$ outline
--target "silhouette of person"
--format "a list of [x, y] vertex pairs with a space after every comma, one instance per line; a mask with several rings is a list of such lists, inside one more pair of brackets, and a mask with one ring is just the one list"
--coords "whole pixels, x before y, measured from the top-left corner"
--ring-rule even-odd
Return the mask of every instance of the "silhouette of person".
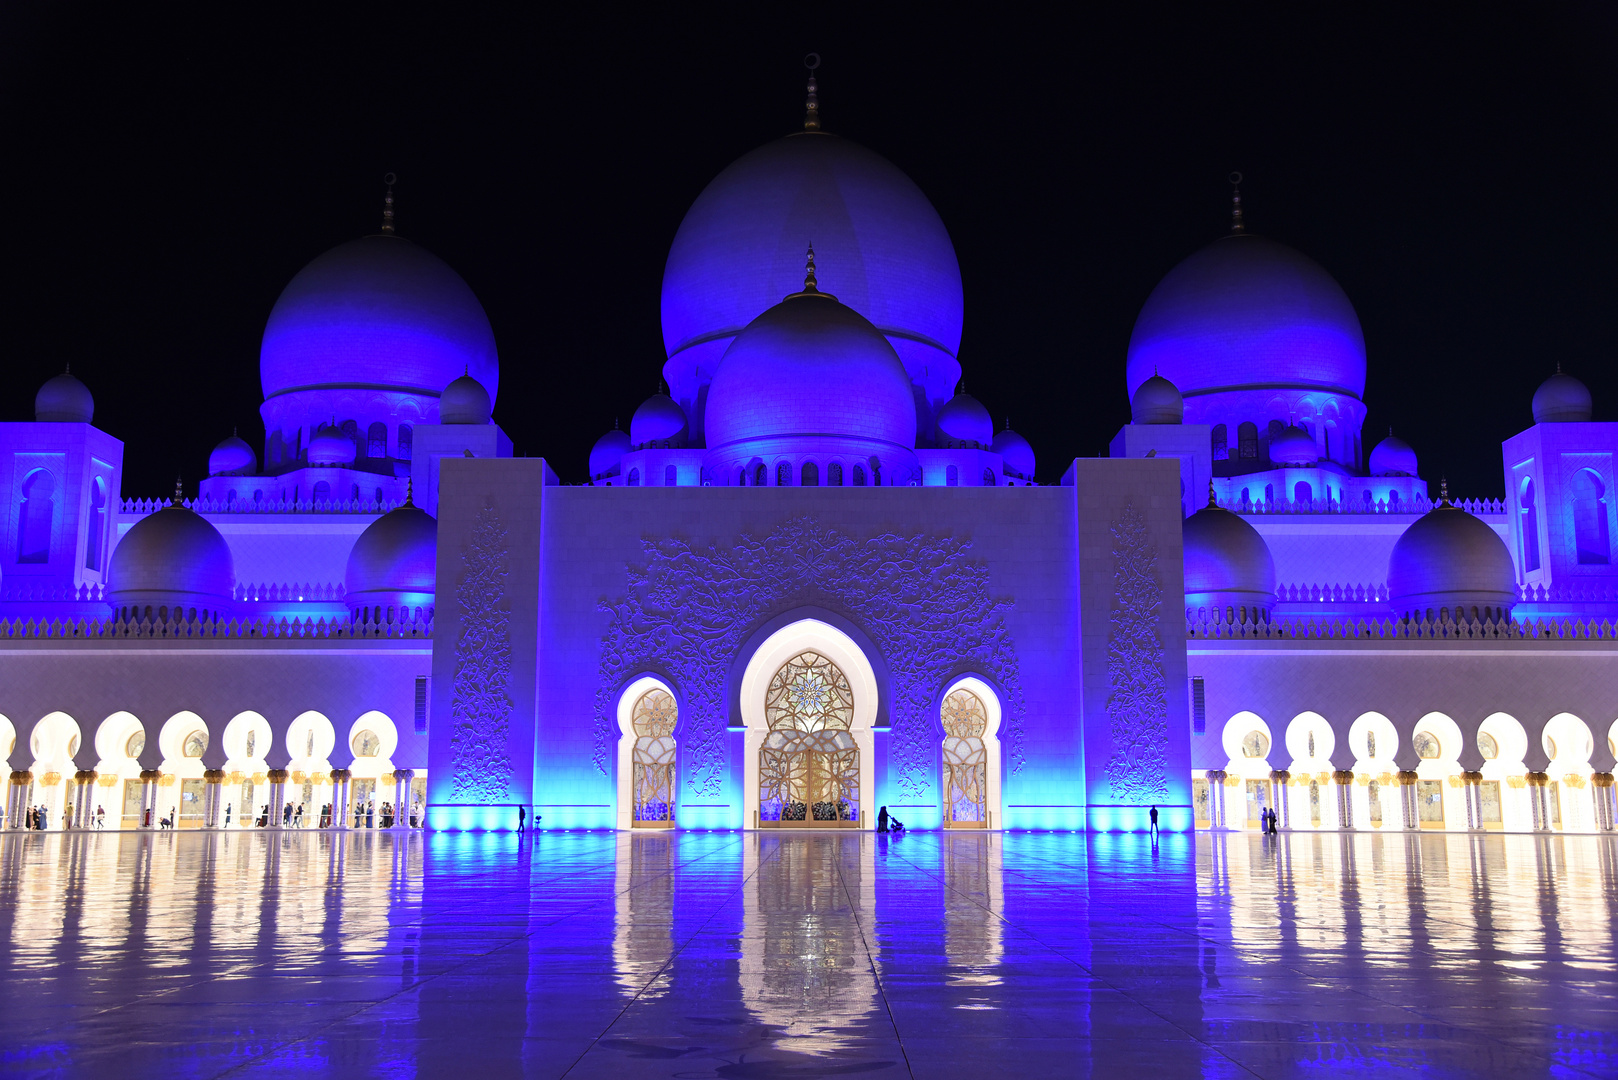
[[526, 831], [526, 807], [521, 805], [519, 807], [519, 831]]
[[888, 833], [890, 828], [890, 816], [886, 806], [882, 806], [879, 812], [877, 824], [877, 833]]
[[1150, 835], [1155, 838], [1159, 835], [1159, 814], [1157, 806], [1153, 805], [1150, 809]]

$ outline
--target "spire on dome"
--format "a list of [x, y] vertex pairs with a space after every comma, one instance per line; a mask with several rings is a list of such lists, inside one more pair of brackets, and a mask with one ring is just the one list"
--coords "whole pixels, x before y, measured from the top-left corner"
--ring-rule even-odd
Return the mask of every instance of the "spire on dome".
[[396, 182], [396, 175], [392, 172], [388, 172], [383, 179], [387, 187], [385, 196], [383, 216], [381, 230], [382, 234], [395, 234], [393, 202], [393, 187]]
[[407, 490], [404, 502], [404, 507], [413, 507], [413, 478], [407, 476]]
[[815, 258], [811, 242], [807, 248], [805, 279], [802, 294], [814, 294], [818, 293], [815, 265]]
[[1447, 477], [1441, 477], [1441, 490], [1440, 495], [1441, 505], [1446, 506], [1450, 505], [1450, 501], [1447, 488]]
[[176, 482], [175, 492], [170, 505], [178, 507], [183, 506], [184, 497], [183, 486], [183, 482], [180, 476], [177, 476]]
[[820, 121], [816, 78], [814, 73], [821, 61], [818, 53], [809, 53], [804, 60], [804, 65], [810, 72], [807, 84], [807, 95], [804, 131], [818, 131], [821, 127]]
[[1229, 174], [1229, 181], [1232, 186], [1232, 234], [1240, 234], [1244, 232], [1243, 213], [1239, 186], [1243, 178], [1242, 173], [1234, 171]]

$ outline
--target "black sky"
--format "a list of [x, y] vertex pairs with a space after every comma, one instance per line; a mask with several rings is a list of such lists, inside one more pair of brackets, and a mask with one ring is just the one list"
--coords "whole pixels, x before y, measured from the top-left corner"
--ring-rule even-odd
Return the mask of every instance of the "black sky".
[[16, 5], [0, 6], [0, 188], [6, 219], [0, 289], [0, 420], [29, 419], [36, 386], [68, 362], [97, 395], [97, 424], [126, 442], [125, 494], [164, 494], [180, 472], [192, 491], [211, 447], [235, 427], [262, 452], [257, 355], [263, 324], [282, 286], [319, 252], [377, 227], [383, 172], [397, 171], [400, 231], [449, 261], [488, 309], [502, 357], [498, 418], [523, 454], [547, 456], [566, 481], [580, 480], [591, 441], [656, 387], [663, 359], [657, 303], [665, 254], [686, 207], [727, 162], [800, 124], [804, 52], [818, 50], [825, 126], [887, 155], [933, 199], [958, 248], [967, 298], [962, 360], [974, 394], [1033, 441], [1046, 483], [1073, 457], [1099, 454], [1127, 415], [1123, 356], [1136, 312], [1160, 276], [1227, 227], [1229, 170], [1242, 169], [1249, 229], [1302, 249], [1338, 277], [1359, 312], [1370, 354], [1368, 438], [1392, 424], [1416, 446], [1426, 475], [1470, 496], [1501, 494], [1500, 440], [1528, 425], [1531, 391], [1558, 361], [1592, 386], [1598, 420], [1617, 420], [1618, 280], [1618, 19], [1604, 6], [1357, 5], [1075, 8], [1046, 22], [1011, 10], [925, 8], [878, 17], [856, 8], [762, 16], [753, 7], [448, 16], [449, 9]]

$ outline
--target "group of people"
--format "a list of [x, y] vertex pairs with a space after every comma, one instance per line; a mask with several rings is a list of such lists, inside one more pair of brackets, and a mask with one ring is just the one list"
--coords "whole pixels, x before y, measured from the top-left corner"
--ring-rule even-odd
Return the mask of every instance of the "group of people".
[[1273, 809], [1266, 807], [1261, 809], [1261, 833], [1268, 835], [1276, 835], [1278, 831], [1278, 813]]

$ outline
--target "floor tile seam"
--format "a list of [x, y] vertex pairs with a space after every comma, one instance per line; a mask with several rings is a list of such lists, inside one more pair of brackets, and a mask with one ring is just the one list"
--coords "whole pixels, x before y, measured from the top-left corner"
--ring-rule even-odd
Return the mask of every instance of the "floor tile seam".
[[853, 897], [840, 862], [833, 863], [837, 869], [839, 882], [859, 933], [861, 943], [866, 953], [868, 967], [876, 987], [877, 994], [887, 1015], [894, 1039], [904, 1060], [907, 1072], [914, 1080], [915, 1074], [908, 1049], [900, 1032], [887, 991], [862, 914]]
[[[699, 927], [677, 948], [672, 950], [667, 960], [647, 979], [636, 993], [600, 1031], [580, 1054], [559, 1076], [560, 1080], [577, 1068], [602, 1039], [640, 1000], [650, 986], [669, 969], [690, 944], [747, 886], [762, 870], [766, 860], [761, 859], [751, 874], [743, 874], [724, 903], [716, 905]], [[772, 854], [771, 859], [779, 858], [778, 850]]]

